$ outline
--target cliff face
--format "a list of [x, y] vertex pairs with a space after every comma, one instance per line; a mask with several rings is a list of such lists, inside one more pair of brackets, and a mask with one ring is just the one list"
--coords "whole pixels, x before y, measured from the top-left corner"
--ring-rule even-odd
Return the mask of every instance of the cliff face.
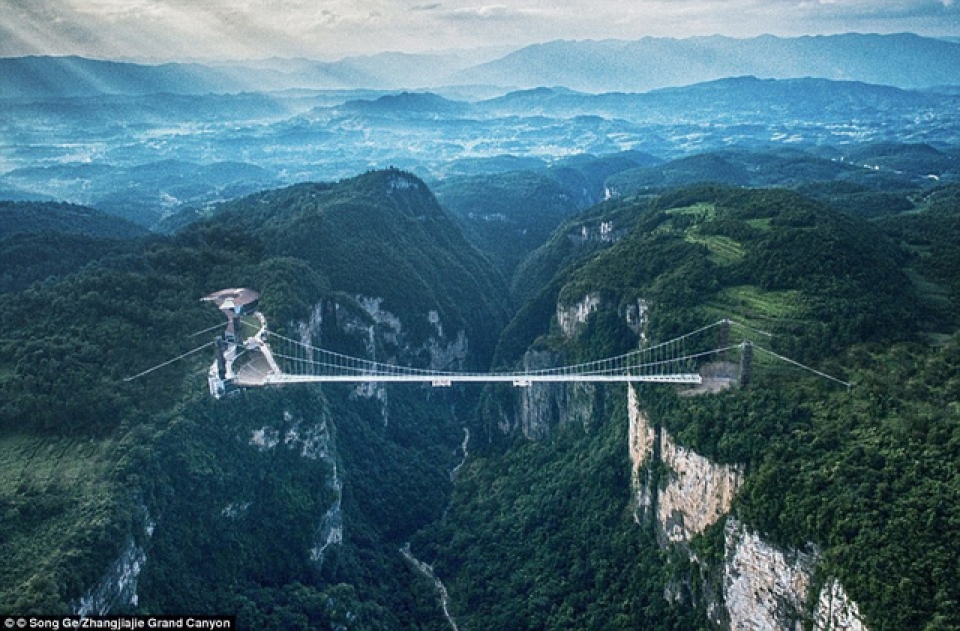
[[595, 294], [588, 294], [574, 304], [570, 305], [558, 305], [556, 316], [561, 330], [565, 336], [569, 338], [574, 336], [582, 325], [586, 323], [588, 316], [599, 308], [602, 302], [601, 297]]
[[819, 631], [867, 631], [867, 627], [863, 624], [857, 604], [849, 598], [839, 581], [833, 578], [825, 584], [820, 592], [814, 619], [814, 628]]
[[731, 629], [777, 629], [801, 631], [806, 601], [816, 561], [815, 554], [780, 549], [767, 543], [756, 533], [749, 530], [735, 519], [729, 519], [724, 530], [726, 555], [724, 565], [723, 598]]
[[80, 616], [103, 615], [115, 610], [136, 607], [139, 601], [137, 590], [139, 576], [146, 559], [145, 550], [130, 536], [117, 559], [95, 587], [87, 591], [73, 607], [75, 613]]
[[[535, 383], [517, 389], [516, 408], [514, 413], [516, 426], [529, 440], [541, 440], [549, 437], [554, 427], [568, 423], [578, 423], [588, 428], [594, 413], [598, 391], [594, 385], [581, 383]], [[529, 351], [524, 355], [523, 370], [533, 370], [558, 366], [561, 359], [558, 354], [548, 351]], [[502, 427], [506, 432], [512, 429], [510, 422], [506, 421]]]
[[[653, 509], [664, 540], [672, 543], [687, 542], [724, 517], [730, 510], [733, 499], [742, 481], [743, 472], [741, 467], [715, 464], [691, 450], [677, 444], [669, 433], [652, 425], [640, 407], [635, 388], [631, 386], [628, 390], [629, 422], [629, 444], [632, 467], [631, 477], [638, 504], [638, 516], [650, 517]], [[659, 463], [666, 472], [666, 479], [653, 488], [653, 470]]]
[[[639, 523], [652, 522], [661, 545], [686, 547], [693, 564], [702, 577], [721, 576], [721, 581], [706, 581], [707, 586], [697, 605], [706, 607], [710, 620], [719, 627], [734, 630], [801, 630], [807, 622], [819, 631], [866, 631], [857, 604], [850, 599], [838, 579], [830, 577], [823, 585], [812, 608], [810, 596], [819, 559], [816, 549], [795, 550], [773, 545], [729, 514], [744, 475], [743, 467], [717, 464], [691, 450], [677, 444], [668, 432], [652, 423], [642, 408], [635, 387], [628, 389], [628, 445], [631, 463], [631, 481], [636, 501], [635, 517]], [[712, 567], [695, 555], [688, 546], [693, 539], [723, 519], [727, 519], [724, 529], [724, 551], [722, 567]], [[671, 589], [666, 596], [675, 597], [679, 589]]]
[[743, 475], [741, 467], [715, 464], [696, 453], [676, 444], [668, 432], [660, 431], [660, 460], [669, 472], [666, 485], [660, 490], [657, 502], [657, 518], [669, 542], [687, 542], [726, 515], [729, 511], [735, 494], [741, 484]]

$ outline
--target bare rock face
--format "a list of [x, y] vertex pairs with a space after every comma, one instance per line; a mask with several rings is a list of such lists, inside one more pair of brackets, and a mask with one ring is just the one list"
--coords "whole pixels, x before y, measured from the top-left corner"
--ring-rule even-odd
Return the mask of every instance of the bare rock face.
[[74, 606], [74, 613], [79, 616], [106, 615], [117, 608], [134, 607], [138, 604], [137, 584], [139, 575], [146, 560], [146, 554], [144, 548], [137, 544], [133, 537], [129, 537], [120, 554], [98, 584], [87, 592]]
[[645, 472], [644, 466], [652, 463], [656, 438], [656, 432], [640, 406], [634, 386], [628, 386], [628, 440], [631, 463], [631, 484], [637, 500], [636, 521], [649, 518], [653, 507], [653, 492], [652, 467], [647, 467]]
[[[651, 425], [640, 408], [635, 388], [631, 386], [628, 390], [629, 446], [632, 464], [631, 476], [638, 503], [638, 518], [648, 516], [651, 509], [655, 509], [658, 531], [671, 543], [688, 542], [727, 514], [744, 477], [742, 467], [716, 464], [693, 451], [677, 444], [669, 433]], [[646, 476], [642, 472], [647, 463], [663, 465], [666, 471], [666, 484], [660, 483], [653, 489], [652, 466], [648, 466]]]
[[[810, 626], [817, 631], [867, 631], [856, 603], [849, 598], [839, 580], [830, 577], [820, 591], [817, 603], [811, 607], [810, 601], [814, 572], [820, 557], [815, 549], [796, 550], [771, 544], [729, 514], [744, 475], [743, 467], [718, 464], [677, 443], [669, 433], [651, 423], [640, 404], [636, 389], [631, 385], [628, 389], [628, 448], [631, 464], [631, 482], [637, 504], [634, 518], [639, 522], [652, 523], [663, 546], [684, 546], [712, 525], [727, 519], [724, 529], [724, 561], [721, 567], [710, 567], [690, 552], [691, 558], [706, 582], [715, 584], [693, 602], [706, 608], [709, 619], [720, 629], [760, 631], [799, 631]], [[684, 600], [684, 585], [681, 581], [668, 587], [664, 597], [678, 602]]]
[[568, 338], [574, 337], [582, 325], [586, 323], [588, 316], [599, 308], [601, 304], [601, 296], [594, 294], [588, 294], [579, 301], [572, 305], [558, 305], [556, 314], [558, 323], [563, 334]]
[[849, 598], [840, 582], [836, 579], [832, 579], [825, 584], [820, 592], [816, 611], [814, 615], [814, 630], [819, 631], [867, 631], [867, 627], [863, 624], [857, 604]]
[[657, 504], [657, 519], [670, 542], [687, 542], [726, 515], [729, 511], [735, 495], [742, 482], [743, 476], [742, 467], [716, 464], [694, 452], [676, 444], [668, 432], [661, 432], [660, 460], [670, 471], [666, 485], [660, 492]]
[[816, 554], [781, 549], [762, 540], [758, 534], [749, 530], [737, 520], [729, 519], [725, 529], [726, 560], [724, 566], [723, 594], [731, 629], [758, 630], [792, 630], [801, 631], [806, 600], [816, 560]]

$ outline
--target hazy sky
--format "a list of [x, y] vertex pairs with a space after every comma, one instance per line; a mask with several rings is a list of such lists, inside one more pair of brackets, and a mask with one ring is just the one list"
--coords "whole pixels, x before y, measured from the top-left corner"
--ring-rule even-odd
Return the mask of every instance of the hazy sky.
[[827, 34], [850, 31], [884, 33], [909, 31], [932, 36], [960, 36], [960, 0], [336, 0], [0, 0], [0, 57], [33, 54], [77, 54], [91, 57], [164, 60], [287, 57], [334, 59], [349, 55], [393, 51], [415, 52], [494, 45], [516, 46], [557, 39], [633, 39], [648, 35], [678, 37], [718, 34], [746, 37], [767, 33], [778, 35]]

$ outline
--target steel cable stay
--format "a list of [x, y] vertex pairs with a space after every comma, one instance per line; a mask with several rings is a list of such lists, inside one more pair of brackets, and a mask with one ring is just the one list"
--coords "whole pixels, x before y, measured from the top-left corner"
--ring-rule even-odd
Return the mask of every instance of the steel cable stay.
[[[550, 368], [523, 371], [518, 373], [501, 371], [488, 374], [515, 374], [535, 376], [544, 376], [568, 374], [573, 375], [585, 372], [597, 373], [596, 365], [604, 363], [613, 365], [619, 362], [618, 368], [611, 368], [610, 372], [620, 371], [622, 366], [642, 367], [647, 366], [661, 366], [672, 361], [681, 361], [682, 357], [667, 358], [670, 352], [679, 353], [680, 343], [686, 339], [721, 325], [733, 322], [728, 320], [721, 320], [664, 342], [609, 358]], [[315, 359], [303, 360], [284, 353], [273, 352], [275, 356], [287, 359], [307, 362], [312, 365], [363, 372], [365, 374], [380, 374], [380, 370], [400, 375], [435, 375], [442, 377], [471, 374], [476, 375], [488, 373], [467, 373], [459, 371], [435, 370], [407, 367], [360, 358], [318, 347], [282, 335], [271, 331], [264, 331], [268, 337], [280, 340], [299, 349], [305, 349], [343, 362], [323, 362]], [[657, 357], [654, 361], [634, 361], [645, 356]]]
[[[211, 393], [218, 398], [238, 388], [276, 384], [332, 382], [357, 383], [372, 381], [411, 382], [427, 382], [437, 386], [448, 386], [455, 382], [511, 382], [516, 386], [528, 386], [535, 382], [565, 382], [569, 381], [610, 382], [639, 381], [643, 382], [700, 384], [703, 380], [695, 365], [705, 358], [740, 349], [744, 383], [746, 383], [752, 349], [850, 388], [850, 383], [781, 355], [747, 340], [734, 344], [726, 343], [728, 333], [721, 334], [719, 347], [695, 352], [686, 349], [688, 340], [720, 326], [732, 327], [770, 338], [771, 333], [725, 318], [662, 342], [609, 357], [548, 368], [478, 372], [420, 368], [361, 358], [322, 348], [268, 330], [266, 320], [255, 307], [259, 294], [250, 290], [231, 288], [204, 298], [214, 300], [228, 319], [224, 335], [125, 379], [128, 383], [212, 346], [216, 348], [216, 360], [208, 371]], [[242, 330], [255, 327], [256, 333], [244, 339]], [[211, 327], [190, 336], [194, 337], [217, 327]], [[257, 321], [252, 322], [244, 316], [256, 317]], [[702, 340], [695, 345], [704, 348]]]
[[124, 382], [129, 382], [151, 373], [159, 369], [183, 359], [215, 344], [215, 341], [211, 341], [184, 353], [178, 356], [163, 362], [141, 372], [123, 379]]
[[[402, 366], [362, 359], [316, 347], [272, 333], [272, 337], [278, 338], [298, 348], [306, 348], [332, 357], [334, 361], [308, 359], [273, 350], [274, 357], [306, 366], [302, 373], [313, 374], [314, 369], [327, 369], [331, 375], [348, 376], [407, 376], [444, 378], [449, 377], [515, 376], [519, 378], [535, 377], [592, 375], [596, 376], [634, 374], [641, 376], [643, 370], [657, 368], [661, 374], [667, 374], [663, 369], [671, 365], [679, 366], [688, 361], [738, 348], [739, 344], [697, 353], [680, 354], [679, 338], [652, 348], [658, 348], [663, 352], [648, 354], [649, 349], [644, 349], [609, 358], [551, 368], [525, 371], [503, 371], [487, 373], [479, 372], [436, 370]], [[626, 362], [643, 354], [653, 355], [654, 359], [640, 363], [630, 363]]]

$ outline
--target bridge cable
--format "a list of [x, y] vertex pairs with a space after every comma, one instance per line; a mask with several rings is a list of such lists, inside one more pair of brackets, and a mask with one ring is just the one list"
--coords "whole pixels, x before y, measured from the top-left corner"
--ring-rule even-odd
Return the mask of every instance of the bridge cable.
[[123, 379], [124, 382], [129, 382], [175, 362], [198, 352], [216, 343], [214, 341], [210, 341], [203, 345], [164, 362], [137, 374]]
[[836, 382], [845, 386], [849, 389], [851, 387], [852, 383], [840, 379], [791, 359], [787, 358], [753, 343], [753, 348], [788, 363], [808, 371], [827, 379]]

